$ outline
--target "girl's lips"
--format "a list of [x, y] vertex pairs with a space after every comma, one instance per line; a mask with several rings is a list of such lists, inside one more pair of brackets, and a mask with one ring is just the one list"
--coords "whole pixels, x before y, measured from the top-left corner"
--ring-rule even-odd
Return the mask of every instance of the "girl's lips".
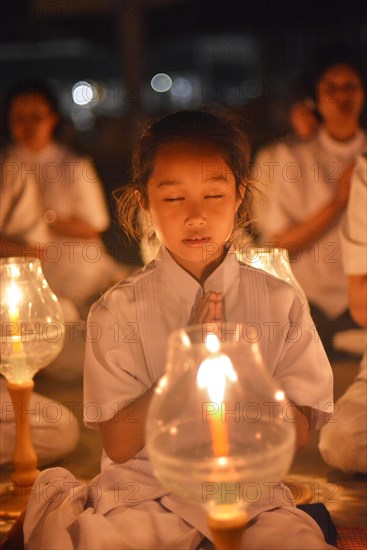
[[184, 244], [191, 247], [198, 247], [202, 246], [202, 245], [210, 242], [210, 238], [208, 237], [193, 238], [195, 237], [191, 238], [187, 238], [183, 240]]

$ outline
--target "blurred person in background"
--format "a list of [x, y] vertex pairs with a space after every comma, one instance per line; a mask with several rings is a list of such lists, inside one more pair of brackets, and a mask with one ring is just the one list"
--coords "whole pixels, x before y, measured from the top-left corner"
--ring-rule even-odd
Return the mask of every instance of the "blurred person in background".
[[254, 177], [265, 186], [266, 201], [255, 210], [262, 244], [288, 249], [294, 273], [304, 290], [309, 301], [313, 319], [328, 354], [333, 355], [333, 339], [337, 332], [357, 327], [348, 310], [347, 284], [342, 266], [338, 228], [349, 197], [350, 178], [355, 158], [367, 148], [366, 134], [361, 128], [359, 122], [365, 99], [365, 88], [359, 68], [348, 58], [338, 53], [326, 59], [319, 56], [320, 65], [316, 81], [316, 103], [322, 122], [315, 135], [309, 139], [282, 141], [279, 145], [259, 151], [254, 164]]
[[[336, 411], [331, 422], [325, 425], [321, 430], [319, 448], [323, 459], [329, 464], [346, 472], [358, 472], [367, 474], [367, 351], [365, 351], [357, 377], [340, 399], [336, 403]], [[367, 328], [367, 153], [359, 157], [353, 174], [349, 201], [346, 214], [341, 226], [341, 239], [344, 267], [348, 280], [349, 302], [351, 313], [358, 324]]]
[[[0, 238], [1, 256], [32, 256], [41, 257], [40, 238], [45, 243], [49, 237], [47, 225], [43, 220], [36, 187], [33, 180], [21, 180], [20, 178], [6, 177], [2, 171], [0, 211]], [[74, 450], [78, 444], [80, 431], [78, 421], [73, 412], [61, 404], [35, 392], [32, 392], [30, 404], [30, 425], [32, 441], [37, 455], [39, 465], [52, 464]], [[12, 401], [8, 392], [6, 379], [0, 376], [0, 466], [10, 463], [13, 457], [15, 442], [15, 420]], [[60, 303], [62, 307], [65, 321], [76, 322], [79, 316], [74, 304], [66, 298], [60, 298]], [[74, 369], [72, 364], [76, 355], [74, 348], [73, 361], [68, 360], [68, 368]], [[79, 377], [83, 367], [77, 369]], [[57, 411], [57, 422], [53, 415]]]
[[[90, 158], [80, 157], [55, 140], [55, 133], [61, 119], [54, 93], [44, 82], [22, 82], [9, 91], [6, 100], [6, 106], [11, 144], [2, 155], [2, 170], [1, 195], [9, 209], [1, 221], [7, 225], [1, 228], [3, 240], [18, 236], [10, 222], [13, 208], [19, 207], [16, 195], [14, 199], [14, 187], [21, 190], [25, 210], [40, 210], [43, 224], [34, 225], [29, 233], [23, 231], [22, 240], [38, 242], [42, 245], [42, 262], [45, 275], [56, 294], [70, 299], [78, 309], [80, 316], [85, 319], [91, 303], [112, 284], [126, 277], [132, 269], [118, 263], [109, 255], [101, 240], [101, 234], [109, 226], [109, 216], [101, 183]], [[33, 185], [36, 189], [30, 191]]]

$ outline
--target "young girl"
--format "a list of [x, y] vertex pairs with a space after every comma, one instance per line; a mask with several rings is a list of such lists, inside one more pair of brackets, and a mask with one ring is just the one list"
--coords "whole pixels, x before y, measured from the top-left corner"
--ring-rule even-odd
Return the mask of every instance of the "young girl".
[[[121, 221], [133, 236], [137, 235], [136, 217], [140, 208], [147, 215], [162, 246], [156, 259], [140, 272], [112, 288], [92, 308], [89, 319], [90, 332], [86, 349], [84, 417], [88, 426], [99, 429], [103, 440], [102, 473], [87, 485], [80, 483], [66, 470], [58, 468], [43, 472], [37, 479], [25, 518], [24, 532], [27, 549], [82, 549], [194, 549], [211, 539], [204, 511], [167, 492], [154, 476], [145, 447], [145, 420], [155, 384], [164, 373], [167, 337], [173, 330], [202, 322], [227, 322], [256, 323], [262, 334], [260, 343], [266, 366], [281, 385], [292, 403], [297, 429], [297, 448], [306, 445], [310, 425], [318, 427], [324, 423], [332, 397], [332, 374], [327, 358], [315, 335], [308, 310], [291, 286], [265, 273], [241, 264], [235, 255], [236, 229], [244, 222], [249, 194], [248, 171], [248, 147], [245, 135], [234, 123], [210, 113], [186, 111], [168, 115], [147, 127], [133, 156], [133, 183], [125, 188], [119, 202]], [[244, 536], [245, 549], [329, 549], [316, 522], [296, 508], [284, 485], [279, 484], [248, 507], [250, 522]], [[290, 326], [299, 328], [295, 339]]]

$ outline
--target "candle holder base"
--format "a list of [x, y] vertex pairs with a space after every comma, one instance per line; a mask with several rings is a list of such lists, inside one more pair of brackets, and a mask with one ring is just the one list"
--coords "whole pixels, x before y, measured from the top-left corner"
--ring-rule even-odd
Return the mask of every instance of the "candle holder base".
[[7, 520], [16, 519], [26, 507], [32, 487], [26, 486], [16, 486], [11, 482], [6, 483], [1, 483], [0, 490], [0, 519]]
[[245, 511], [239, 512], [232, 515], [208, 514], [208, 525], [213, 535], [216, 550], [242, 550], [242, 539], [247, 523], [247, 515]]

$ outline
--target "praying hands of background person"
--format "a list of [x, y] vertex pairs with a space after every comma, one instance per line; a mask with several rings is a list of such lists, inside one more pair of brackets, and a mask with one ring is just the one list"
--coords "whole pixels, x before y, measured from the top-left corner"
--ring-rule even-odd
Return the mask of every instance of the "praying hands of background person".
[[51, 210], [47, 210], [45, 213], [44, 218], [50, 229], [53, 234], [66, 237], [88, 239], [96, 239], [99, 237], [100, 233], [87, 222], [79, 218], [75, 217], [61, 218], [57, 216], [55, 211]]
[[[283, 231], [272, 236], [272, 240], [277, 243], [278, 247], [288, 249], [291, 258], [300, 251], [309, 247], [329, 231], [339, 220], [344, 213], [348, 202], [351, 183], [351, 178], [355, 163], [353, 162], [348, 165], [341, 173], [338, 182], [334, 197], [313, 214], [301, 222], [290, 225]], [[293, 245], [297, 244], [297, 250]]]
[[345, 208], [348, 202], [350, 193], [351, 182], [352, 176], [355, 166], [355, 162], [352, 162], [343, 170], [340, 177], [338, 181], [337, 193], [336, 194], [336, 199], [341, 208]]
[[320, 120], [316, 113], [316, 106], [314, 102], [311, 98], [306, 98], [302, 101], [295, 102], [290, 108], [289, 115], [289, 122], [295, 134], [302, 139], [309, 139], [315, 135], [320, 126]]

